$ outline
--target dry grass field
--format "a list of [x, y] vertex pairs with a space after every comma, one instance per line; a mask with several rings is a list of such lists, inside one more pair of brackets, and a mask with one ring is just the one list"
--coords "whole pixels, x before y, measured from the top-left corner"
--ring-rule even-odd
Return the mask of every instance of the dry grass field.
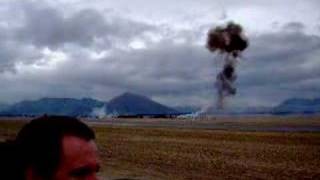
[[[95, 129], [103, 167], [101, 174], [102, 179], [180, 179], [320, 179], [320, 132], [283, 132], [279, 131], [271, 132], [245, 131], [243, 127], [250, 126], [273, 127], [300, 127], [313, 126], [318, 127], [320, 119], [316, 117], [307, 121], [296, 118], [265, 118], [258, 120], [253, 118], [246, 121], [227, 119], [212, 120], [212, 124], [225, 124], [226, 128], [222, 130], [203, 128], [193, 128], [181, 126], [172, 126], [168, 127], [156, 126], [155, 122], [165, 124], [166, 120], [149, 120], [155, 124], [150, 128], [139, 124], [139, 120], [126, 120], [132, 123], [137, 122], [136, 126], [124, 124], [96, 123], [88, 123]], [[8, 120], [1, 120], [0, 125], [0, 140], [12, 138], [26, 121]], [[227, 128], [233, 122], [242, 127], [241, 129]], [[204, 120], [204, 124], [210, 124], [210, 120]], [[113, 122], [118, 120], [114, 118]]]

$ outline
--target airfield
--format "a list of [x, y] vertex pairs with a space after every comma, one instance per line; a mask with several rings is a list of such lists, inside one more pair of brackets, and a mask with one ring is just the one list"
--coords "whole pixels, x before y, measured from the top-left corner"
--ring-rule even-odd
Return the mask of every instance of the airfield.
[[[103, 179], [140, 179], [144, 180], [151, 179], [250, 179], [320, 179], [320, 116], [249, 116], [245, 117], [230, 116], [160, 119], [143, 118], [129, 119], [108, 118], [102, 119], [82, 119], [95, 130], [101, 158], [102, 169], [99, 175]], [[18, 130], [30, 119], [12, 118], [0, 118], [0, 141], [14, 138]]]

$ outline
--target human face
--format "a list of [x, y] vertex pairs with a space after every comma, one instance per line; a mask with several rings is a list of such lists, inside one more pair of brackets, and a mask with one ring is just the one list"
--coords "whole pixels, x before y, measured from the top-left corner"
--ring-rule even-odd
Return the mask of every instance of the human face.
[[54, 176], [54, 180], [97, 180], [96, 173], [99, 171], [100, 167], [99, 163], [97, 147], [93, 140], [88, 141], [74, 136], [65, 136], [62, 140], [62, 147], [61, 160], [56, 172]]

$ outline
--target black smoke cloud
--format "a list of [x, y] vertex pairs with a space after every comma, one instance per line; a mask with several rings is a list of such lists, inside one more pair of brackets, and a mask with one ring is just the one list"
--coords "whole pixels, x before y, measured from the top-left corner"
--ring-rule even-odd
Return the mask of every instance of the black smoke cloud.
[[216, 84], [217, 90], [218, 101], [217, 102], [217, 108], [224, 108], [225, 97], [229, 95], [236, 95], [236, 89], [234, 85], [234, 81], [236, 80], [237, 76], [235, 72], [235, 68], [239, 54], [247, 48], [249, 44], [248, 38], [244, 35], [242, 26], [238, 24], [232, 23], [234, 22], [230, 22], [225, 26], [218, 26], [214, 28], [209, 30], [207, 40], [207, 44], [206, 46], [209, 51], [214, 52], [218, 51], [227, 55], [223, 58], [225, 64], [222, 71], [217, 74]]
[[218, 51], [223, 52], [230, 53], [234, 51], [241, 51], [245, 50], [248, 46], [248, 40], [245, 36], [243, 32], [243, 27], [242, 29], [241, 25], [230, 22], [225, 27], [223, 26], [218, 26], [214, 28], [209, 30], [208, 34], [207, 43], [207, 48], [212, 52]]

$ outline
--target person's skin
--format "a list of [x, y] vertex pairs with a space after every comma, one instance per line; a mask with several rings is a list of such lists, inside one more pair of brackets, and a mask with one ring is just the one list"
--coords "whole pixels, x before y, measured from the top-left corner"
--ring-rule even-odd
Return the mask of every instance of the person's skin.
[[87, 141], [78, 137], [74, 136], [65, 136], [62, 140], [62, 147], [61, 160], [53, 179], [56, 180], [96, 180], [98, 179], [96, 174], [100, 168], [98, 154], [97, 146], [93, 140]]

